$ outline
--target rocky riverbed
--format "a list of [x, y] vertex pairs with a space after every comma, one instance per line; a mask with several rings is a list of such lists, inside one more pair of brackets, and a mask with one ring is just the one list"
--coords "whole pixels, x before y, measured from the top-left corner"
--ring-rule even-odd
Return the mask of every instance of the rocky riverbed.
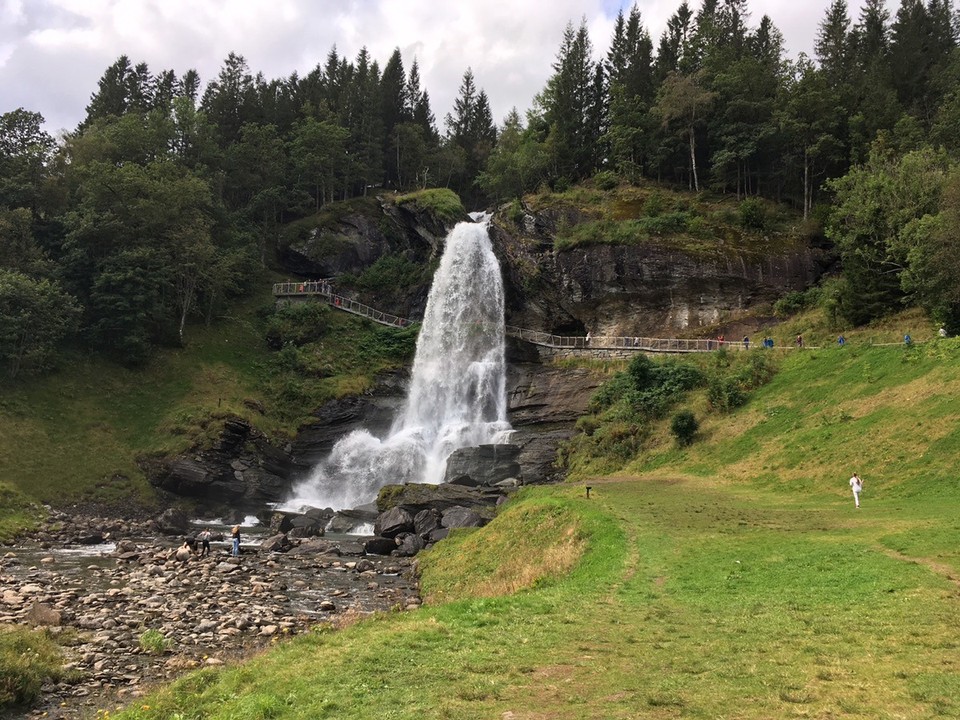
[[294, 547], [281, 555], [247, 544], [238, 559], [230, 556], [225, 543], [214, 543], [210, 557], [176, 560], [179, 539], [152, 534], [153, 524], [61, 516], [49, 527], [4, 550], [0, 565], [0, 624], [43, 627], [64, 640], [64, 651], [73, 681], [47, 685], [37, 706], [2, 716], [9, 718], [86, 718], [141, 696], [150, 685], [174, 678], [194, 668], [220, 665], [256, 652], [274, 642], [324, 624], [343, 625], [369, 613], [418, 607], [421, 602], [410, 558], [365, 556], [357, 537], [294, 539]]

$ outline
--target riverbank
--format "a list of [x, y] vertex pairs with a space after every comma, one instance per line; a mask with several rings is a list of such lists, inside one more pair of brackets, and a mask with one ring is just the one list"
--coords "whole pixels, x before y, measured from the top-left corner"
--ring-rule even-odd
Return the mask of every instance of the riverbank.
[[152, 685], [173, 679], [191, 669], [222, 665], [252, 655], [286, 637], [307, 633], [319, 626], [342, 626], [373, 613], [420, 606], [417, 584], [409, 558], [364, 557], [361, 545], [351, 537], [304, 539], [283, 555], [246, 544], [239, 558], [231, 557], [225, 543], [215, 543], [210, 557], [176, 560], [179, 538], [150, 534], [150, 523], [72, 517], [68, 533], [56, 519], [50, 525], [4, 549], [0, 565], [0, 625], [43, 627], [63, 642], [66, 666], [72, 681], [46, 685], [38, 705], [1, 715], [5, 718], [85, 718], [137, 699]]

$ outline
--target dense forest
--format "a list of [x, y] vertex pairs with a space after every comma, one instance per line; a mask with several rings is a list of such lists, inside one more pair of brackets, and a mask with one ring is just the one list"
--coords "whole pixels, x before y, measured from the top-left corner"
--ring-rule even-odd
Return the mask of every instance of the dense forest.
[[697, 192], [763, 197], [792, 205], [838, 247], [844, 271], [831, 299], [838, 318], [863, 323], [909, 304], [918, 304], [954, 331], [960, 330], [960, 239], [960, 60], [957, 20], [950, 0], [903, 0], [892, 16], [882, 0], [868, 0], [854, 19], [845, 0], [833, 0], [819, 26], [813, 58], [788, 59], [781, 34], [767, 15], [751, 26], [747, 0], [703, 0], [698, 9], [682, 2], [655, 45], [637, 7], [619, 15], [606, 53], [596, 54], [585, 23], [567, 25], [550, 76], [524, 116], [514, 109], [498, 126], [486, 95], [466, 68], [453, 109], [438, 128], [415, 59], [407, 70], [397, 49], [382, 68], [364, 49], [352, 61], [333, 50], [311, 72], [272, 80], [251, 72], [242, 56], [231, 53], [205, 88], [196, 72], [154, 71], [123, 56], [105, 70], [78, 127], [56, 140], [43, 130], [43, 116], [22, 107], [0, 115], [0, 366], [7, 377], [45, 371], [64, 342], [96, 350], [130, 365], [145, 362], [157, 345], [177, 345], [189, 320], [213, 320], [270, 260], [282, 224], [315, 213], [326, 204], [378, 192], [445, 186], [457, 191], [469, 207], [488, 206], [544, 187], [558, 190], [599, 177], [605, 182], [663, 182]]

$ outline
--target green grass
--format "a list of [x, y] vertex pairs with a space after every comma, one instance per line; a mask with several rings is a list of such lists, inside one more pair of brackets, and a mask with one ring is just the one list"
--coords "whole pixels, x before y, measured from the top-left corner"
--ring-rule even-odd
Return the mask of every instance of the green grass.
[[29, 703], [35, 700], [40, 696], [42, 685], [48, 681], [58, 681], [65, 678], [67, 674], [62, 669], [62, 657], [59, 645], [42, 631], [33, 631], [22, 628], [8, 628], [0, 628], [0, 708]]
[[415, 205], [419, 210], [431, 212], [446, 225], [451, 225], [465, 217], [466, 212], [458, 195], [451, 190], [444, 188], [432, 188], [396, 196], [396, 204], [401, 207], [407, 204]]
[[[459, 532], [420, 559], [428, 605], [418, 611], [373, 617], [334, 633], [325, 627], [235, 667], [194, 673], [124, 712], [121, 718], [492, 718], [585, 718], [960, 717], [960, 634], [956, 622], [960, 552], [956, 548], [958, 487], [953, 475], [959, 455], [960, 340], [907, 348], [858, 347], [786, 354], [773, 381], [755, 391], [745, 408], [707, 417], [702, 437], [689, 448], [678, 449], [665, 427], [653, 430], [653, 445], [615, 478], [584, 477], [594, 487], [588, 500], [581, 484], [526, 489], [494, 522], [480, 530]], [[862, 509], [855, 511], [846, 481], [854, 468], [867, 480]]]
[[128, 369], [92, 355], [75, 353], [65, 358], [55, 375], [7, 383], [0, 390], [0, 492], [18, 500], [0, 508], [0, 538], [29, 523], [30, 502], [51, 502], [61, 505], [84, 500], [151, 507], [156, 500], [137, 461], [140, 456], [164, 456], [213, 441], [227, 416], [242, 416], [279, 441], [291, 436], [317, 406], [329, 399], [362, 392], [372, 386], [374, 373], [403, 364], [412, 354], [418, 328], [395, 331], [344, 313], [329, 311], [327, 331], [315, 342], [296, 348], [292, 366], [284, 366], [281, 354], [266, 348], [266, 316], [273, 308], [269, 277], [264, 279], [257, 294], [233, 306], [230, 315], [209, 327], [188, 326], [186, 348], [160, 350], [145, 369]]

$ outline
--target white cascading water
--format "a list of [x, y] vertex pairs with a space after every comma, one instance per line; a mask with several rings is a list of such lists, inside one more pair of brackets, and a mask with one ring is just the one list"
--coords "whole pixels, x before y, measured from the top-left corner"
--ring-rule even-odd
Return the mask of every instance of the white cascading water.
[[444, 252], [433, 282], [417, 344], [411, 382], [406, 401], [385, 438], [377, 438], [365, 430], [354, 431], [336, 443], [329, 457], [314, 470], [311, 477], [294, 489], [294, 496], [285, 507], [311, 506], [338, 509], [352, 508], [374, 501], [380, 488], [387, 484], [442, 482], [448, 455], [460, 448], [507, 441], [512, 430], [506, 419], [503, 288], [499, 264], [492, 250], [488, 232], [489, 216], [478, 216], [478, 222], [460, 222], [446, 238]]

